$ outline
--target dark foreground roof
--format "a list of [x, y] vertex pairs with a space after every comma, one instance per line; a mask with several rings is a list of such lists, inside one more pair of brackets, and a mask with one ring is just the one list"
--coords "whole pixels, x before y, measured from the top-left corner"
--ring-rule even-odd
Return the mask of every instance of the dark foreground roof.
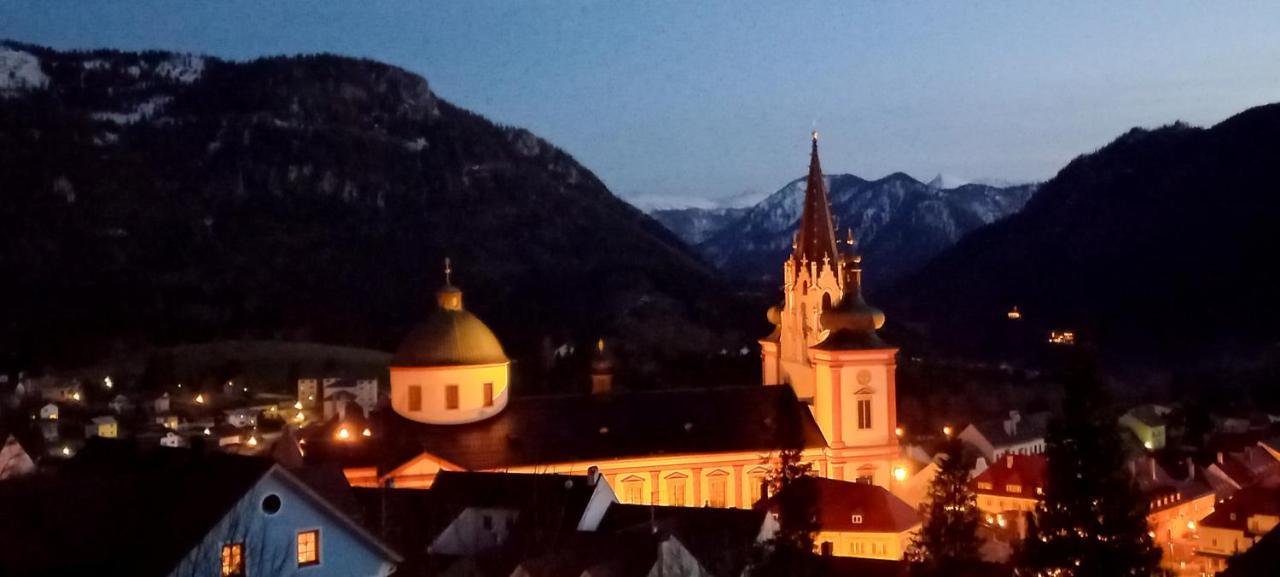
[[781, 446], [783, 438], [797, 439], [806, 447], [823, 447], [827, 444], [807, 408], [797, 400], [789, 386], [755, 386], [618, 393], [599, 395], [569, 395], [514, 398], [500, 414], [479, 422], [460, 425], [426, 425], [385, 411], [375, 423], [375, 442], [334, 445], [332, 435], [321, 433], [317, 440], [330, 445], [325, 452], [309, 440], [308, 457], [335, 457], [348, 465], [378, 465], [384, 473], [425, 452], [468, 470], [488, 470], [561, 462], [597, 462], [645, 456], [733, 452], [768, 452]]
[[[818, 525], [822, 531], [858, 532], [902, 532], [920, 524], [921, 520], [918, 513], [909, 505], [883, 488], [875, 485], [813, 477], [807, 477], [797, 481], [777, 495], [761, 503], [758, 507], [764, 509], [798, 510], [804, 499], [812, 499], [816, 505]], [[855, 514], [861, 518], [859, 522], [853, 523]]]
[[133, 456], [109, 442], [91, 441], [58, 477], [35, 476], [0, 482], [0, 576], [95, 575], [143, 577], [167, 575], [252, 486], [273, 466], [269, 460], [176, 449], [161, 449]]
[[763, 527], [766, 513], [762, 510], [611, 504], [598, 530], [603, 533], [674, 535], [711, 575], [739, 575], [750, 560], [750, 556]]

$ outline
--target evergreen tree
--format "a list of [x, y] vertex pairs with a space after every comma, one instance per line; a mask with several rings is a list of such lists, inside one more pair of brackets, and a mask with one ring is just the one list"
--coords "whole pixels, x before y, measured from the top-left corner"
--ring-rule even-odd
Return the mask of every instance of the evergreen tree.
[[1070, 576], [1146, 576], [1159, 573], [1160, 550], [1154, 546], [1147, 524], [1148, 504], [1138, 491], [1128, 470], [1113, 412], [1108, 408], [1100, 377], [1091, 360], [1079, 352], [1065, 361], [1062, 383], [1067, 387], [1062, 418], [1051, 425], [1046, 437], [1047, 475], [1043, 497], [1028, 524], [1027, 536], [1018, 555], [1019, 575]]
[[814, 551], [818, 507], [815, 484], [811, 482], [814, 476], [813, 464], [803, 461], [803, 437], [800, 424], [794, 417], [794, 411], [781, 402], [778, 408], [779, 422], [775, 431], [780, 448], [778, 462], [766, 481], [773, 503], [777, 506], [778, 531], [753, 551], [749, 577], [804, 577], [817, 574]]
[[930, 487], [927, 502], [920, 507], [924, 522], [920, 531], [914, 539], [908, 552], [908, 557], [919, 564], [924, 575], [953, 575], [964, 566], [977, 561], [980, 542], [976, 532], [979, 525], [979, 514], [974, 493], [968, 484], [974, 458], [965, 451], [960, 440], [954, 437], [949, 440], [939, 464], [939, 470]]

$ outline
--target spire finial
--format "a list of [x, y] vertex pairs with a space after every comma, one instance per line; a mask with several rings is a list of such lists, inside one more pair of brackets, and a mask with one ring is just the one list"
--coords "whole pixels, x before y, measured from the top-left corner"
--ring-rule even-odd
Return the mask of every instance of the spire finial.
[[453, 271], [450, 258], [446, 257], [444, 260], [444, 270], [446, 285], [451, 285], [451, 275]]

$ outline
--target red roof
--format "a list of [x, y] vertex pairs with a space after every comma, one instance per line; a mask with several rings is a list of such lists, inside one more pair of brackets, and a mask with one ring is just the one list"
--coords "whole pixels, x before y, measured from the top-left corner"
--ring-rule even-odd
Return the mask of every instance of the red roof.
[[795, 498], [804, 491], [803, 486], [811, 484], [817, 506], [819, 530], [847, 532], [902, 532], [919, 525], [921, 520], [918, 514], [911, 506], [881, 487], [869, 484], [810, 477], [796, 482], [803, 485], [793, 487], [762, 503], [760, 506], [776, 512], [780, 503]]
[[[1037, 499], [1039, 496], [1035, 489], [1044, 487], [1046, 464], [1045, 455], [1007, 455], [1003, 456], [974, 479], [972, 483], [975, 493], [990, 495]], [[1018, 487], [1019, 491], [1009, 491], [1010, 486]]]
[[1201, 521], [1201, 526], [1232, 529], [1246, 531], [1248, 518], [1254, 515], [1261, 515], [1280, 516], [1280, 488], [1250, 487], [1237, 492], [1223, 503], [1216, 505], [1214, 512]]

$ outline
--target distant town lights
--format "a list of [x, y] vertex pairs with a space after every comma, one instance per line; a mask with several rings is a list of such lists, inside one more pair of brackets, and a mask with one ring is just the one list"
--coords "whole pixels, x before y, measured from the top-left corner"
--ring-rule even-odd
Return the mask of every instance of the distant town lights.
[[302, 410], [303, 408], [302, 402], [300, 400], [296, 402], [295, 401], [294, 408], [297, 410]]
[[256, 447], [259, 443], [256, 436], [250, 436], [247, 442], [247, 444], [251, 447]]
[[75, 401], [79, 401], [81, 400], [81, 396], [79, 392], [74, 392], [71, 398]]
[[71, 450], [69, 446], [63, 446], [61, 450], [61, 454], [64, 456], [69, 456], [72, 454]]
[[113, 388], [113, 383], [112, 379], [108, 376], [103, 378], [103, 383], [105, 388], [109, 390]]

